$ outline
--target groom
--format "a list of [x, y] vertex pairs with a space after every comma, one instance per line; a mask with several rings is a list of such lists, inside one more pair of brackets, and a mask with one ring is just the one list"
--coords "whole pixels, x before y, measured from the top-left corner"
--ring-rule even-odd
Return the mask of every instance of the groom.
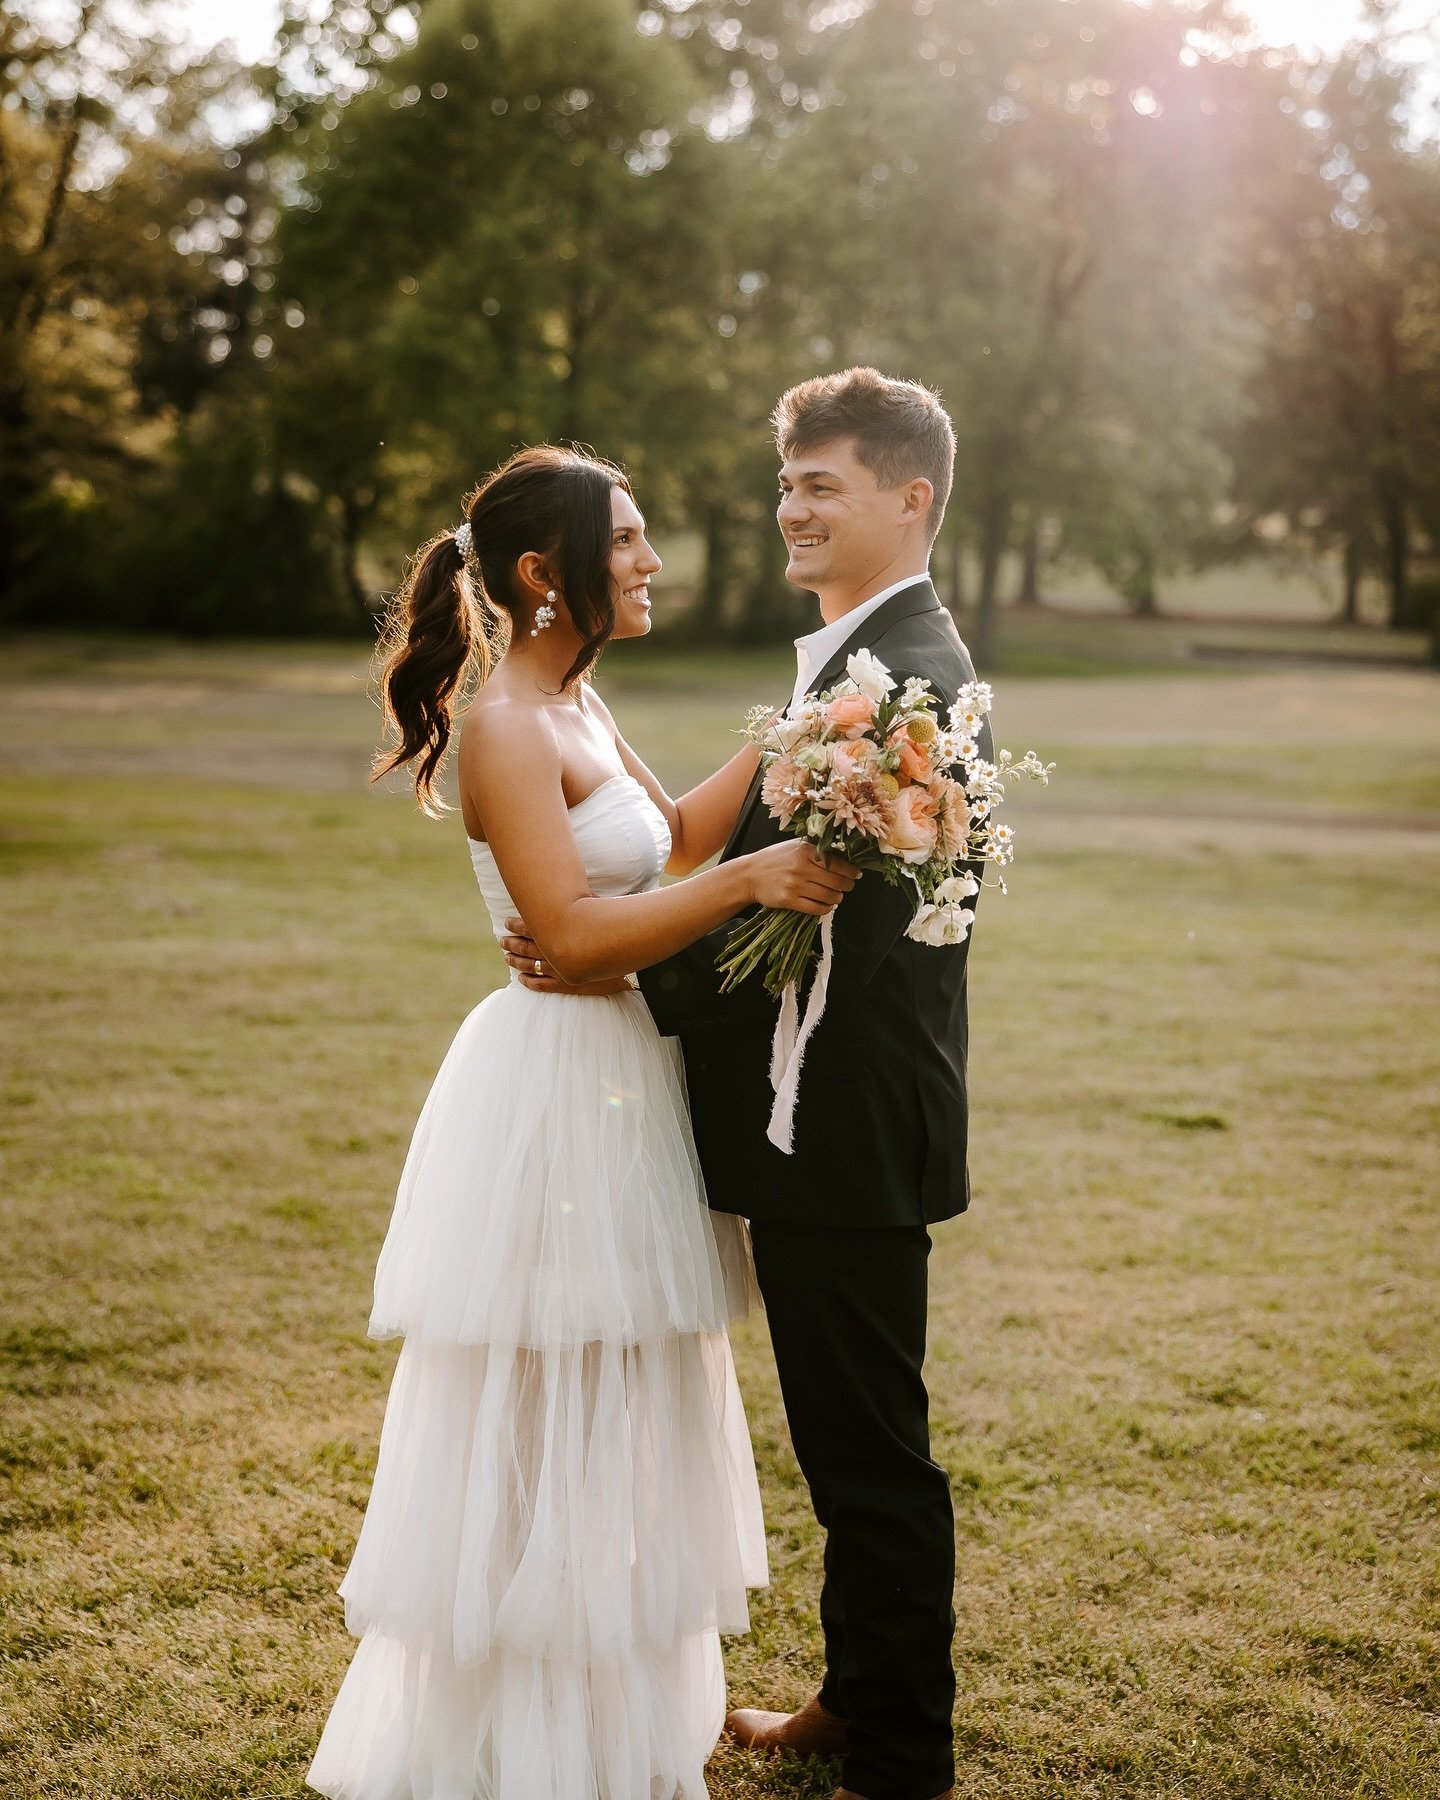
[[[756, 978], [722, 997], [715, 965], [729, 926], [638, 976], [659, 1031], [681, 1039], [694, 1132], [711, 1208], [748, 1216], [793, 1446], [827, 1537], [821, 1607], [827, 1669], [818, 1695], [794, 1715], [743, 1709], [730, 1715], [726, 1730], [743, 1746], [844, 1759], [839, 1800], [949, 1800], [953, 1792], [953, 1515], [947, 1477], [931, 1458], [924, 1375], [929, 1225], [966, 1209], [966, 943], [936, 949], [905, 938], [915, 895], [872, 874], [849, 893], [833, 914], [834, 957], [825, 1011], [809, 1042], [794, 1115], [793, 1156], [777, 1151], [766, 1137], [773, 1099], [768, 1067], [777, 1009]], [[792, 701], [835, 685], [854, 651], [870, 649], [898, 682], [923, 677], [948, 708], [975, 671], [926, 571], [953, 477], [954, 430], [936, 396], [921, 386], [858, 367], [791, 388], [774, 412], [781, 467], [778, 518], [789, 552], [787, 579], [819, 596], [823, 627], [800, 640]], [[778, 842], [782, 834], [761, 800], [755, 776], [721, 860]], [[536, 947], [525, 937], [503, 939], [508, 960], [526, 982]]]
[[[794, 1449], [826, 1537], [821, 1614], [827, 1666], [819, 1694], [795, 1715], [739, 1710], [726, 1723], [739, 1744], [844, 1759], [840, 1800], [946, 1800], [953, 1791], [953, 1513], [947, 1477], [930, 1457], [925, 1357], [929, 1226], [966, 1209], [966, 943], [936, 949], [905, 938], [915, 896], [872, 875], [849, 894], [834, 913], [834, 958], [825, 1012], [808, 1046], [794, 1120], [793, 1156], [778, 1152], [765, 1135], [773, 1098], [768, 1072], [775, 1012], [757, 981], [721, 997], [714, 963], [726, 930], [638, 976], [660, 1032], [680, 1038], [698, 1149], [711, 1208], [747, 1215]], [[793, 700], [832, 687], [857, 649], [869, 648], [897, 680], [924, 677], [947, 707], [975, 671], [926, 573], [950, 489], [955, 451], [952, 424], [935, 395], [921, 386], [856, 368], [804, 382], [782, 396], [774, 416], [781, 467], [778, 519], [789, 553], [787, 580], [818, 595], [824, 626], [800, 640]], [[746, 854], [782, 837], [761, 801], [755, 778], [723, 856]]]

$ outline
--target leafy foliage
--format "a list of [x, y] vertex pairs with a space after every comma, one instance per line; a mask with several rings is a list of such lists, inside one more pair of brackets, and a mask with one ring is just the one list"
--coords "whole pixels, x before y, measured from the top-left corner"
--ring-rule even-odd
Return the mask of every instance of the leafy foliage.
[[291, 629], [363, 629], [412, 545], [447, 518], [474, 477], [521, 441], [575, 438], [628, 461], [652, 519], [694, 527], [705, 553], [687, 629], [703, 641], [791, 636], [801, 612], [778, 567], [767, 415], [779, 390], [805, 375], [864, 359], [937, 385], [956, 419], [960, 458], [941, 564], [970, 554], [978, 572], [976, 653], [993, 657], [1004, 558], [1023, 543], [1032, 586], [1044, 561], [1091, 565], [1141, 611], [1171, 573], [1234, 554], [1343, 555], [1352, 594], [1369, 574], [1386, 581], [1396, 624], [1415, 616], [1406, 593], [1440, 542], [1440, 162], [1420, 130], [1412, 77], [1377, 37], [1330, 63], [1248, 49], [1238, 14], [1166, 0], [878, 0], [823, 8], [790, 0], [437, 0], [288, 9], [271, 55], [249, 71], [169, 45], [146, 8], [87, 0], [43, 26], [18, 0], [0, 0], [0, 459], [0, 617], [36, 621], [111, 619], [215, 629], [284, 616]]

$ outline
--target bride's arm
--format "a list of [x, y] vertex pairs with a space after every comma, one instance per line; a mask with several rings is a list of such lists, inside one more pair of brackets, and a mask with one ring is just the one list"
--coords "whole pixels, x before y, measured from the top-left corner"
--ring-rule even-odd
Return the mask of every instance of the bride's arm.
[[678, 799], [672, 799], [650, 769], [621, 735], [606, 705], [591, 688], [585, 697], [612, 735], [625, 769], [644, 786], [655, 804], [664, 815], [671, 834], [671, 852], [666, 872], [687, 876], [723, 849], [737, 818], [751, 780], [759, 765], [759, 751], [748, 744], [712, 775]]
[[791, 840], [714, 868], [675, 886], [627, 896], [601, 897], [591, 891], [564, 800], [560, 751], [549, 725], [530, 708], [493, 703], [467, 717], [460, 750], [460, 779], [482, 819], [500, 874], [544, 960], [569, 984], [600, 982], [664, 960], [756, 902], [823, 916], [855, 882], [847, 864], [824, 866], [801, 840]]

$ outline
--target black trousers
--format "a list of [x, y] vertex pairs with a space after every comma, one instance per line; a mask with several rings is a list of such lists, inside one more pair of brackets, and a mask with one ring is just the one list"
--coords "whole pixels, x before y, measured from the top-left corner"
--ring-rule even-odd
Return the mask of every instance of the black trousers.
[[827, 1662], [820, 1703], [850, 1724], [843, 1784], [868, 1800], [932, 1800], [952, 1786], [954, 1520], [948, 1478], [929, 1455], [928, 1397], [922, 1377], [926, 1329], [929, 1234], [923, 1225], [871, 1230], [753, 1223], [754, 1254], [794, 1448], [826, 1539], [821, 1614]]

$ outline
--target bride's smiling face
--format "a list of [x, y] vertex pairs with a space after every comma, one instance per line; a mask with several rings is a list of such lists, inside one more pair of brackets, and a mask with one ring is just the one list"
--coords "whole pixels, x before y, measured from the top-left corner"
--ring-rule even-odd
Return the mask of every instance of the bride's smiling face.
[[617, 486], [611, 489], [612, 527], [610, 570], [616, 609], [612, 637], [618, 639], [637, 637], [647, 633], [651, 626], [651, 606], [648, 581], [663, 566], [645, 536], [645, 521], [632, 498], [624, 489]]
[[643, 637], [650, 628], [650, 577], [661, 569], [661, 559], [652, 550], [644, 532], [644, 516], [624, 488], [611, 488], [610, 493], [610, 590], [616, 600], [616, 625], [610, 634], [614, 637]]

